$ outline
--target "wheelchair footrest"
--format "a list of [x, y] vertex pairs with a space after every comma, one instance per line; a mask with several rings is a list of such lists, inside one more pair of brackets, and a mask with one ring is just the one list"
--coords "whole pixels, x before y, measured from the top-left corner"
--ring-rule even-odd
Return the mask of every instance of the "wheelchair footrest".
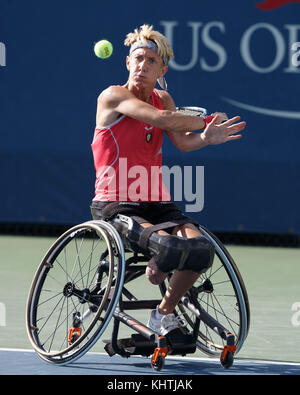
[[179, 329], [175, 329], [167, 334], [166, 337], [168, 345], [169, 351], [168, 350], [168, 355], [182, 355], [191, 354], [195, 352], [196, 350], [196, 344], [191, 334], [183, 334], [181, 330]]
[[[132, 334], [131, 338], [121, 339], [117, 340], [117, 347], [128, 357], [131, 355], [137, 355], [148, 356], [152, 355], [157, 347], [156, 341], [150, 341], [140, 334]], [[166, 338], [168, 350], [167, 355], [184, 355], [196, 352], [196, 345], [191, 335], [187, 334], [183, 334], [179, 329], [175, 329], [168, 334], [167, 333]], [[108, 342], [104, 348], [107, 353], [112, 356], [118, 353], [113, 347], [112, 343]]]
[[[127, 354], [127, 356], [134, 355], [150, 356], [154, 351], [157, 345], [155, 341], [150, 341], [141, 335], [139, 334], [134, 334], [130, 337], [132, 338], [120, 339], [117, 342], [117, 347], [123, 352]], [[107, 353], [112, 356], [118, 353], [115, 351], [111, 342], [108, 342], [104, 348]]]

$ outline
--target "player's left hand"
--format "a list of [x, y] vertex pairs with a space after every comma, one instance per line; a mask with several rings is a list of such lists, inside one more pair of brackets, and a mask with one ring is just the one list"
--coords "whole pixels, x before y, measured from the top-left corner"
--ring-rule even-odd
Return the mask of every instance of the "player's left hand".
[[209, 145], [215, 145], [239, 139], [243, 136], [239, 133], [245, 128], [247, 122], [241, 121], [243, 122], [237, 122], [240, 120], [240, 116], [236, 116], [230, 119], [226, 120], [221, 123], [219, 121], [219, 115], [216, 115], [212, 120], [206, 127], [202, 134], [202, 138], [205, 143]]

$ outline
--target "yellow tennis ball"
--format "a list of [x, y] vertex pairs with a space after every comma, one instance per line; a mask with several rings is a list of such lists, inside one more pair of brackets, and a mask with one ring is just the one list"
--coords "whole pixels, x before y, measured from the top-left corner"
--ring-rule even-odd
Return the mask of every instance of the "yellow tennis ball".
[[94, 46], [94, 52], [96, 56], [102, 59], [104, 59], [108, 58], [112, 55], [113, 49], [113, 47], [111, 43], [107, 40], [99, 40]]

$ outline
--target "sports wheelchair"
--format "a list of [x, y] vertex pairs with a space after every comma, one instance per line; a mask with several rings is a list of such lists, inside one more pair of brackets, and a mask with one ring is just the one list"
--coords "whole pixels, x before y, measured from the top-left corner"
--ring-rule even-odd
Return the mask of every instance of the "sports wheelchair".
[[[98, 341], [112, 320], [111, 338], [106, 342], [105, 349], [110, 356], [117, 354], [127, 358], [133, 355], [151, 356], [151, 366], [156, 371], [162, 370], [167, 355], [184, 355], [194, 353], [198, 349], [210, 356], [218, 356], [223, 367], [228, 368], [232, 365], [234, 354], [238, 353], [247, 337], [250, 321], [250, 314], [248, 298], [244, 283], [237, 267], [229, 253], [219, 239], [205, 227], [199, 226], [200, 231], [214, 247], [215, 254], [212, 266], [202, 274], [194, 285], [179, 302], [173, 314], [181, 321], [180, 329], [175, 329], [165, 336], [160, 336], [140, 321], [129, 315], [128, 311], [155, 309], [162, 299], [140, 300], [129, 289], [130, 283], [144, 275], [151, 254], [127, 239], [130, 232], [131, 240], [139, 237], [137, 223], [130, 217], [119, 214], [112, 221], [94, 220], [74, 226], [59, 237], [49, 249], [39, 266], [33, 280], [28, 297], [26, 311], [26, 325], [29, 338], [36, 352], [44, 361], [54, 364], [63, 365], [73, 362], [82, 356]], [[129, 338], [118, 339], [120, 322], [135, 332]], [[172, 272], [158, 288], [161, 295], [165, 294]]]

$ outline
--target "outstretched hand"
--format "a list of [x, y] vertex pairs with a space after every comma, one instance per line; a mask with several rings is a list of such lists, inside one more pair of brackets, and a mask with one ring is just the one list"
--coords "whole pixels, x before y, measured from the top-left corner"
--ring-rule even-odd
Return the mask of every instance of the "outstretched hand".
[[211, 145], [215, 145], [239, 139], [243, 136], [239, 133], [245, 128], [247, 122], [241, 121], [243, 122], [237, 122], [240, 120], [240, 116], [236, 116], [220, 123], [219, 115], [216, 115], [209, 124], [208, 123], [203, 133], [202, 134], [202, 138], [207, 144]]

